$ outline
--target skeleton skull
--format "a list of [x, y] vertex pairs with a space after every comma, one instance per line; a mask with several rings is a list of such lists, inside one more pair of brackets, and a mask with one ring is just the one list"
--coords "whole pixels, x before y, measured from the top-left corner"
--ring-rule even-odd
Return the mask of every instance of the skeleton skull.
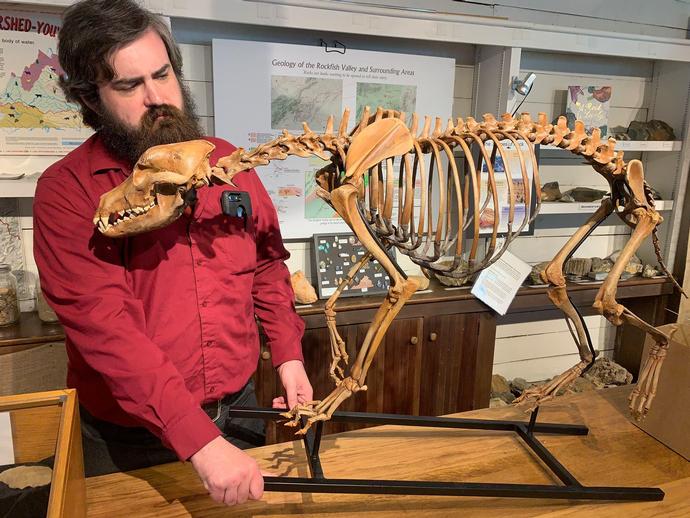
[[192, 189], [208, 185], [215, 179], [231, 184], [230, 178], [221, 168], [211, 167], [209, 163], [209, 157], [215, 146], [204, 139], [179, 143], [155, 146], [147, 150], [139, 159], [131, 175], [120, 185], [101, 196], [99, 205], [93, 220], [100, 232], [109, 237], [123, 237], [150, 231], [168, 225], [181, 215], [186, 205], [185, 195]]

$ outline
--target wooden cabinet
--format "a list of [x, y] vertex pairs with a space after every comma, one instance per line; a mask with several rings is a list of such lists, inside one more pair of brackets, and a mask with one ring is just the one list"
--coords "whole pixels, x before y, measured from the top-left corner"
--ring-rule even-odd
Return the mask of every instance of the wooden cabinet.
[[[355, 394], [340, 406], [338, 410], [349, 411], [422, 415], [439, 415], [487, 407], [489, 402], [496, 332], [496, 315], [465, 289], [453, 291], [437, 287], [431, 293], [414, 294], [391, 325], [376, 355], [366, 379], [367, 391]], [[331, 359], [329, 338], [323, 314], [323, 300], [310, 306], [297, 309], [306, 324], [303, 346], [306, 369], [313, 386], [315, 398], [324, 398], [335, 386], [327, 373]], [[340, 301], [337, 310], [338, 331], [346, 344], [351, 366], [374, 314], [381, 302], [381, 297], [357, 297]], [[636, 279], [620, 283], [617, 299], [626, 300], [645, 315], [651, 310], [650, 321], [657, 324], [662, 322], [665, 296], [672, 291], [671, 282], [661, 279]], [[274, 396], [281, 393], [281, 385], [270, 360], [270, 353], [264, 345], [255, 380], [260, 405], [269, 407]], [[553, 309], [544, 288], [522, 288], [511, 305], [510, 313], [521, 313], [528, 317], [536, 311]], [[570, 298], [586, 313], [589, 309], [599, 286], [574, 285], [569, 287]], [[293, 430], [271, 424], [268, 430], [268, 442], [293, 439]], [[326, 434], [355, 429], [354, 425], [328, 422], [325, 428]], [[634, 343], [626, 343], [626, 349], [640, 350], [644, 336], [635, 336]], [[622, 326], [617, 333], [630, 332], [630, 326]], [[639, 351], [631, 363], [639, 360]]]
[[[371, 365], [366, 380], [367, 390], [353, 395], [338, 408], [343, 411], [421, 415], [438, 415], [488, 406], [496, 320], [488, 312], [474, 313], [437, 314], [426, 305], [411, 305], [403, 315], [393, 321]], [[323, 398], [333, 390], [334, 384], [328, 373], [331, 357], [328, 333], [324, 320], [321, 316], [321, 327], [310, 327], [312, 320], [308, 318], [303, 343], [306, 370], [313, 385], [315, 398]], [[352, 307], [339, 310], [338, 320], [346, 323], [337, 328], [347, 346], [350, 366], [354, 362], [375, 310]], [[271, 365], [269, 351], [262, 345], [262, 355], [256, 377], [257, 395], [260, 405], [270, 405], [272, 398], [280, 392], [280, 382]], [[280, 427], [269, 426], [268, 440], [290, 440], [292, 431]], [[325, 433], [333, 433], [362, 427], [343, 423], [327, 423]]]
[[493, 346], [495, 335], [495, 325], [491, 326], [493, 318], [487, 313], [467, 313], [426, 317], [421, 368], [420, 406], [419, 415], [440, 415], [472, 409], [487, 407], [489, 400], [489, 392], [486, 388], [487, 382], [490, 387], [491, 369], [493, 361]]

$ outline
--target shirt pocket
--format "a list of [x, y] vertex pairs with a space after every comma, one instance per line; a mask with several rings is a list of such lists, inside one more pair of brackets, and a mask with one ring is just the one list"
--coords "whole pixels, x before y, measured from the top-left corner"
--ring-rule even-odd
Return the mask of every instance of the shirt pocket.
[[213, 239], [213, 246], [220, 261], [219, 268], [223, 271], [233, 274], [242, 274], [253, 273], [257, 266], [256, 239], [252, 218], [248, 217], [245, 222], [244, 218], [234, 217], [224, 217], [218, 227], [219, 232]]

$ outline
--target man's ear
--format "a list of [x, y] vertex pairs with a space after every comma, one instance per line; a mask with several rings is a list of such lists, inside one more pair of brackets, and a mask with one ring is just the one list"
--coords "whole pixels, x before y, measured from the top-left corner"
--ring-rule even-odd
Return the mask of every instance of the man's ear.
[[81, 100], [84, 104], [98, 115], [102, 115], [100, 108], [100, 104], [99, 102], [87, 99], [84, 95], [80, 96]]

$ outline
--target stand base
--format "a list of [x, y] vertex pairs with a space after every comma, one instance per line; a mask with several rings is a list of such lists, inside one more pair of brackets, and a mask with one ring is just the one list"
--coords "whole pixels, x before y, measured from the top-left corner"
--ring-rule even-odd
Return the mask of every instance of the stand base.
[[[323, 422], [316, 423], [303, 438], [310, 470], [311, 478], [277, 477], [264, 477], [264, 487], [265, 491], [290, 492], [369, 494], [422, 495], [441, 496], [469, 496], [628, 501], [659, 501], [664, 499], [664, 492], [658, 488], [583, 486], [548, 450], [534, 435], [534, 432], [565, 435], [585, 435], [589, 432], [586, 426], [549, 423], [536, 423], [538, 408], [532, 412], [529, 422], [416, 416], [392, 414], [377, 414], [354, 412], [335, 412], [330, 421], [429, 427], [510, 431], [516, 433], [525, 443], [564, 484], [561, 485], [443, 482], [351, 479], [325, 479], [320, 460], [319, 451], [323, 430]], [[236, 417], [282, 420], [281, 411], [276, 409], [232, 407], [229, 414]]]

